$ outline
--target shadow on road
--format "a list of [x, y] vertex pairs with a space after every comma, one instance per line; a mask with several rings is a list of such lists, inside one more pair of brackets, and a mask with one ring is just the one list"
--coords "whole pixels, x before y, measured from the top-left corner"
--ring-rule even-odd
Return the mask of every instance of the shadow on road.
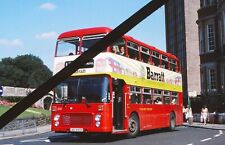
[[140, 135], [141, 136], [149, 135], [154, 134], [162, 133], [171, 132], [175, 132], [180, 130], [174, 130], [172, 131], [166, 128], [162, 128], [164, 129], [159, 129], [144, 131], [142, 131]]
[[[63, 143], [67, 142], [86, 143], [103, 143], [114, 142], [127, 139], [126, 135], [120, 135], [102, 134], [97, 134], [81, 136], [76, 136], [75, 134], [71, 134], [67, 133], [69, 134], [64, 134], [60, 135], [50, 136], [48, 139], [52, 142], [59, 142]], [[162, 133], [171, 132], [170, 130], [166, 129], [158, 129], [154, 130], [146, 131], [141, 132], [139, 136], [144, 136], [154, 134]], [[177, 131], [179, 130], [175, 130], [172, 132]]]
[[97, 134], [89, 135], [80, 137], [73, 134], [64, 134], [66, 135], [62, 135], [50, 136], [48, 139], [52, 142], [69, 142], [86, 143], [103, 143], [112, 142], [124, 139], [126, 139], [126, 136], [122, 135], [105, 135], [99, 134], [101, 135]]

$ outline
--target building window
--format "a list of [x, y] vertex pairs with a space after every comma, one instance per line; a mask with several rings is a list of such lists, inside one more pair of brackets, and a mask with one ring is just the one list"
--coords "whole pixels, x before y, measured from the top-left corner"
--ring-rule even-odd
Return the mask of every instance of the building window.
[[205, 92], [207, 92], [207, 86], [206, 88], [207, 80], [205, 78], [206, 74], [205, 67], [201, 67], [201, 89], [204, 95]]
[[223, 80], [222, 85], [222, 89], [224, 94], [225, 92], [225, 67], [224, 65], [223, 73], [222, 77], [223, 75], [223, 79], [221, 80]]
[[203, 7], [204, 5], [204, 0], [200, 0], [200, 7]]
[[224, 9], [223, 16], [223, 28], [222, 26], [223, 32], [223, 43], [225, 46], [225, 11]]
[[224, 66], [223, 79], [223, 88], [225, 94], [225, 66]]
[[218, 25], [219, 27], [218, 28], [220, 29], [219, 34], [218, 41], [219, 39], [219, 47], [217, 48], [220, 48], [223, 55], [223, 35], [222, 37], [223, 33], [223, 27], [221, 26], [223, 26], [221, 18], [218, 20]]
[[204, 31], [202, 30], [204, 30], [202, 26], [203, 25], [200, 25], [199, 29], [199, 33], [200, 47], [200, 54], [201, 54], [205, 53], [204, 46]]
[[201, 9], [203, 7], [214, 5], [217, 3], [217, 0], [200, 0], [200, 5]]
[[215, 47], [214, 32], [214, 25], [213, 24], [209, 24], [207, 25], [208, 39], [208, 51], [214, 51]]
[[214, 69], [209, 69], [209, 90], [211, 91], [215, 91], [216, 89], [216, 70]]

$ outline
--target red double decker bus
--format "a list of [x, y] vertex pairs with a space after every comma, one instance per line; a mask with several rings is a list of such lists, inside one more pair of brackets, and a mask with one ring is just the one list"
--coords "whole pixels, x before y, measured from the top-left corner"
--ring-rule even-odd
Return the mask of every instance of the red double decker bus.
[[[177, 125], [181, 125], [183, 121], [182, 112], [183, 103], [182, 92], [182, 82], [179, 61], [175, 56], [139, 41], [129, 36], [125, 35], [103, 52], [99, 54], [87, 63], [71, 76], [56, 87], [54, 91], [54, 102], [52, 105], [52, 131], [57, 132], [72, 132], [78, 135], [84, 135], [94, 133], [127, 134], [130, 137], [136, 137], [140, 131], [162, 128], [169, 128], [173, 131]], [[91, 47], [95, 43], [101, 39], [111, 31], [111, 28], [101, 27], [89, 28], [71, 31], [63, 33], [58, 37], [54, 61], [54, 74], [61, 69]]]

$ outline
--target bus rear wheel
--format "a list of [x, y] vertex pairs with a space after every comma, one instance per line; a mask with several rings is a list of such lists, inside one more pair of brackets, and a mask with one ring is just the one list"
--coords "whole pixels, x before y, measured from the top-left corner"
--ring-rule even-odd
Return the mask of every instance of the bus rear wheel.
[[129, 119], [128, 124], [129, 125], [128, 136], [127, 134], [128, 138], [132, 138], [136, 137], [139, 133], [140, 129], [138, 116], [136, 114], [132, 114]]
[[170, 113], [170, 117], [169, 128], [171, 131], [175, 130], [176, 124], [176, 117], [174, 113], [172, 113], [174, 112]]

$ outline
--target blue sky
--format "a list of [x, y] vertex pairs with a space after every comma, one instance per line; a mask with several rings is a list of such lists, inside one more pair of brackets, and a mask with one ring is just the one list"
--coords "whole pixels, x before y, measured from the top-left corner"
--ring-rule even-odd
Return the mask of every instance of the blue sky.
[[[17, 55], [32, 54], [41, 58], [45, 64], [52, 70], [55, 47], [57, 36], [61, 33], [66, 31], [88, 27], [103, 26], [114, 28], [130, 16], [149, 2], [149, 0], [112, 0], [108, 1], [102, 0], [84, 0], [80, 1], [76, 0], [48, 0], [50, 1], [42, 0], [3, 0], [0, 5], [0, 59], [7, 57], [16, 57]], [[143, 21], [127, 34], [141, 41], [157, 47], [162, 50], [165, 50], [166, 46], [165, 35], [165, 30], [164, 7], [162, 7], [152, 15]]]

